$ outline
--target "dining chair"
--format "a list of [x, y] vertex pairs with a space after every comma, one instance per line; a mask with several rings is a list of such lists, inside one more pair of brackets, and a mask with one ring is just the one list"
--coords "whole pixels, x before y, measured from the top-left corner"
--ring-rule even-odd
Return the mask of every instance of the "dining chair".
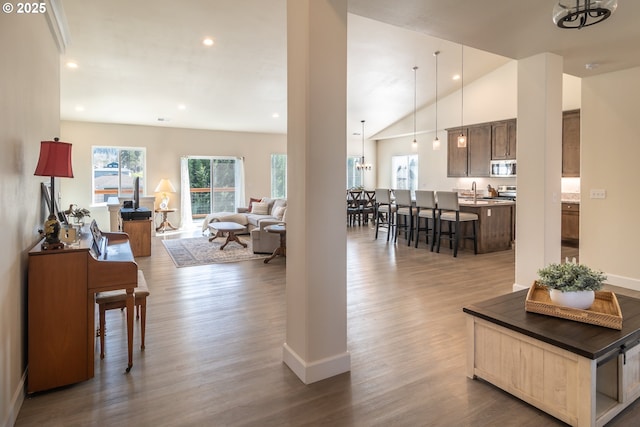
[[375, 190], [365, 190], [363, 193], [364, 197], [362, 206], [363, 222], [368, 225], [369, 217], [374, 220], [375, 208]]
[[362, 220], [362, 191], [347, 190], [347, 214], [348, 226], [354, 226], [357, 220], [359, 226]]

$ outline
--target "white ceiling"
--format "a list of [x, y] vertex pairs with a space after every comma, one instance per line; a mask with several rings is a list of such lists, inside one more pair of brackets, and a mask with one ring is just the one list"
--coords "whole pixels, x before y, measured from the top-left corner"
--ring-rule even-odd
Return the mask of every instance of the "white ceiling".
[[[63, 0], [71, 41], [61, 63], [61, 118], [73, 120], [220, 130], [278, 133], [286, 133], [286, 0], [136, 0]], [[414, 98], [414, 66], [418, 66], [416, 77], [418, 107], [433, 102], [435, 89], [435, 62], [433, 52], [438, 50], [438, 97], [444, 96], [460, 87], [450, 76], [460, 72], [461, 54], [460, 43], [464, 44], [464, 79], [467, 83], [513, 59], [521, 59], [544, 51], [563, 55], [566, 73], [581, 77], [640, 65], [640, 27], [634, 22], [640, 15], [640, 1], [621, 0], [614, 16], [600, 24], [579, 30], [560, 30], [551, 21], [551, 12], [557, 0], [349, 0], [348, 43], [348, 136], [361, 131], [361, 120], [366, 120], [365, 136], [374, 134], [412, 113]], [[211, 37], [216, 41], [213, 47], [202, 46], [203, 37]], [[585, 63], [599, 63], [595, 70], [585, 70]], [[67, 61], [78, 62], [77, 70], [65, 67]]]

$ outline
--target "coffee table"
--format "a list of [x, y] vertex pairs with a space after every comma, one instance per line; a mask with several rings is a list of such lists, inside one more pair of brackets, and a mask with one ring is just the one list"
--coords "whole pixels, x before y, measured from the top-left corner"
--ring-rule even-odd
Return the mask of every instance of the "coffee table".
[[210, 242], [219, 237], [224, 237], [224, 233], [227, 233], [226, 241], [220, 248], [221, 251], [226, 247], [229, 242], [234, 241], [246, 248], [247, 244], [239, 240], [235, 233], [245, 231], [245, 226], [232, 222], [214, 222], [208, 225], [210, 231], [212, 235], [209, 239]]
[[279, 255], [285, 257], [286, 255], [286, 226], [283, 224], [274, 224], [264, 228], [266, 232], [272, 233], [276, 233], [280, 235], [280, 246], [274, 250], [271, 256], [265, 259], [263, 263], [267, 263], [274, 258]]

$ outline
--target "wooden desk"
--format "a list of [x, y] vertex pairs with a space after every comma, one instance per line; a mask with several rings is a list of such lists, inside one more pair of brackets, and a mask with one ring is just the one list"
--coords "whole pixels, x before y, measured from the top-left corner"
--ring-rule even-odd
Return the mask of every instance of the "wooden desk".
[[640, 304], [640, 300], [616, 294], [623, 314], [623, 327], [621, 331], [525, 311], [526, 290], [495, 298], [465, 307], [463, 311], [467, 314], [468, 351], [467, 356], [467, 376], [471, 378], [480, 377], [572, 426], [603, 426], [640, 396]]
[[127, 300], [128, 372], [132, 365], [134, 301], [133, 292], [137, 284], [137, 268], [125, 233], [104, 233], [110, 242], [101, 256], [96, 257], [91, 249], [92, 237], [85, 230], [77, 246], [54, 250], [42, 250], [39, 242], [29, 253], [28, 280], [28, 371], [27, 392], [31, 393], [50, 389], [90, 379], [94, 376], [95, 326], [95, 293], [109, 290], [126, 289], [128, 296]]

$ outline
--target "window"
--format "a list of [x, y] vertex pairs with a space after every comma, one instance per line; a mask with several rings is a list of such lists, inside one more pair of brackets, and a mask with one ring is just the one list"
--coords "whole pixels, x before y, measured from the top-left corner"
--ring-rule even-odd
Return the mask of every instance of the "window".
[[412, 191], [412, 198], [417, 187], [418, 181], [418, 155], [406, 155], [404, 156], [392, 156], [392, 184], [394, 189], [408, 189]]
[[[236, 207], [239, 206], [238, 198], [243, 199], [244, 189], [242, 166], [242, 159], [230, 157], [188, 157], [189, 182], [192, 218], [204, 218], [208, 213], [223, 212], [236, 212]], [[241, 199], [240, 203], [244, 203]]]
[[271, 154], [271, 198], [287, 198], [287, 158], [286, 154]]
[[92, 199], [94, 204], [105, 204], [110, 197], [133, 198], [134, 177], [140, 177], [140, 194], [144, 195], [146, 191], [146, 148], [117, 147], [92, 147], [92, 160], [93, 174], [92, 181], [93, 194]]
[[363, 186], [363, 178], [364, 170], [355, 168], [356, 166], [361, 159], [361, 157], [357, 156], [347, 156], [347, 189], [349, 189]]

